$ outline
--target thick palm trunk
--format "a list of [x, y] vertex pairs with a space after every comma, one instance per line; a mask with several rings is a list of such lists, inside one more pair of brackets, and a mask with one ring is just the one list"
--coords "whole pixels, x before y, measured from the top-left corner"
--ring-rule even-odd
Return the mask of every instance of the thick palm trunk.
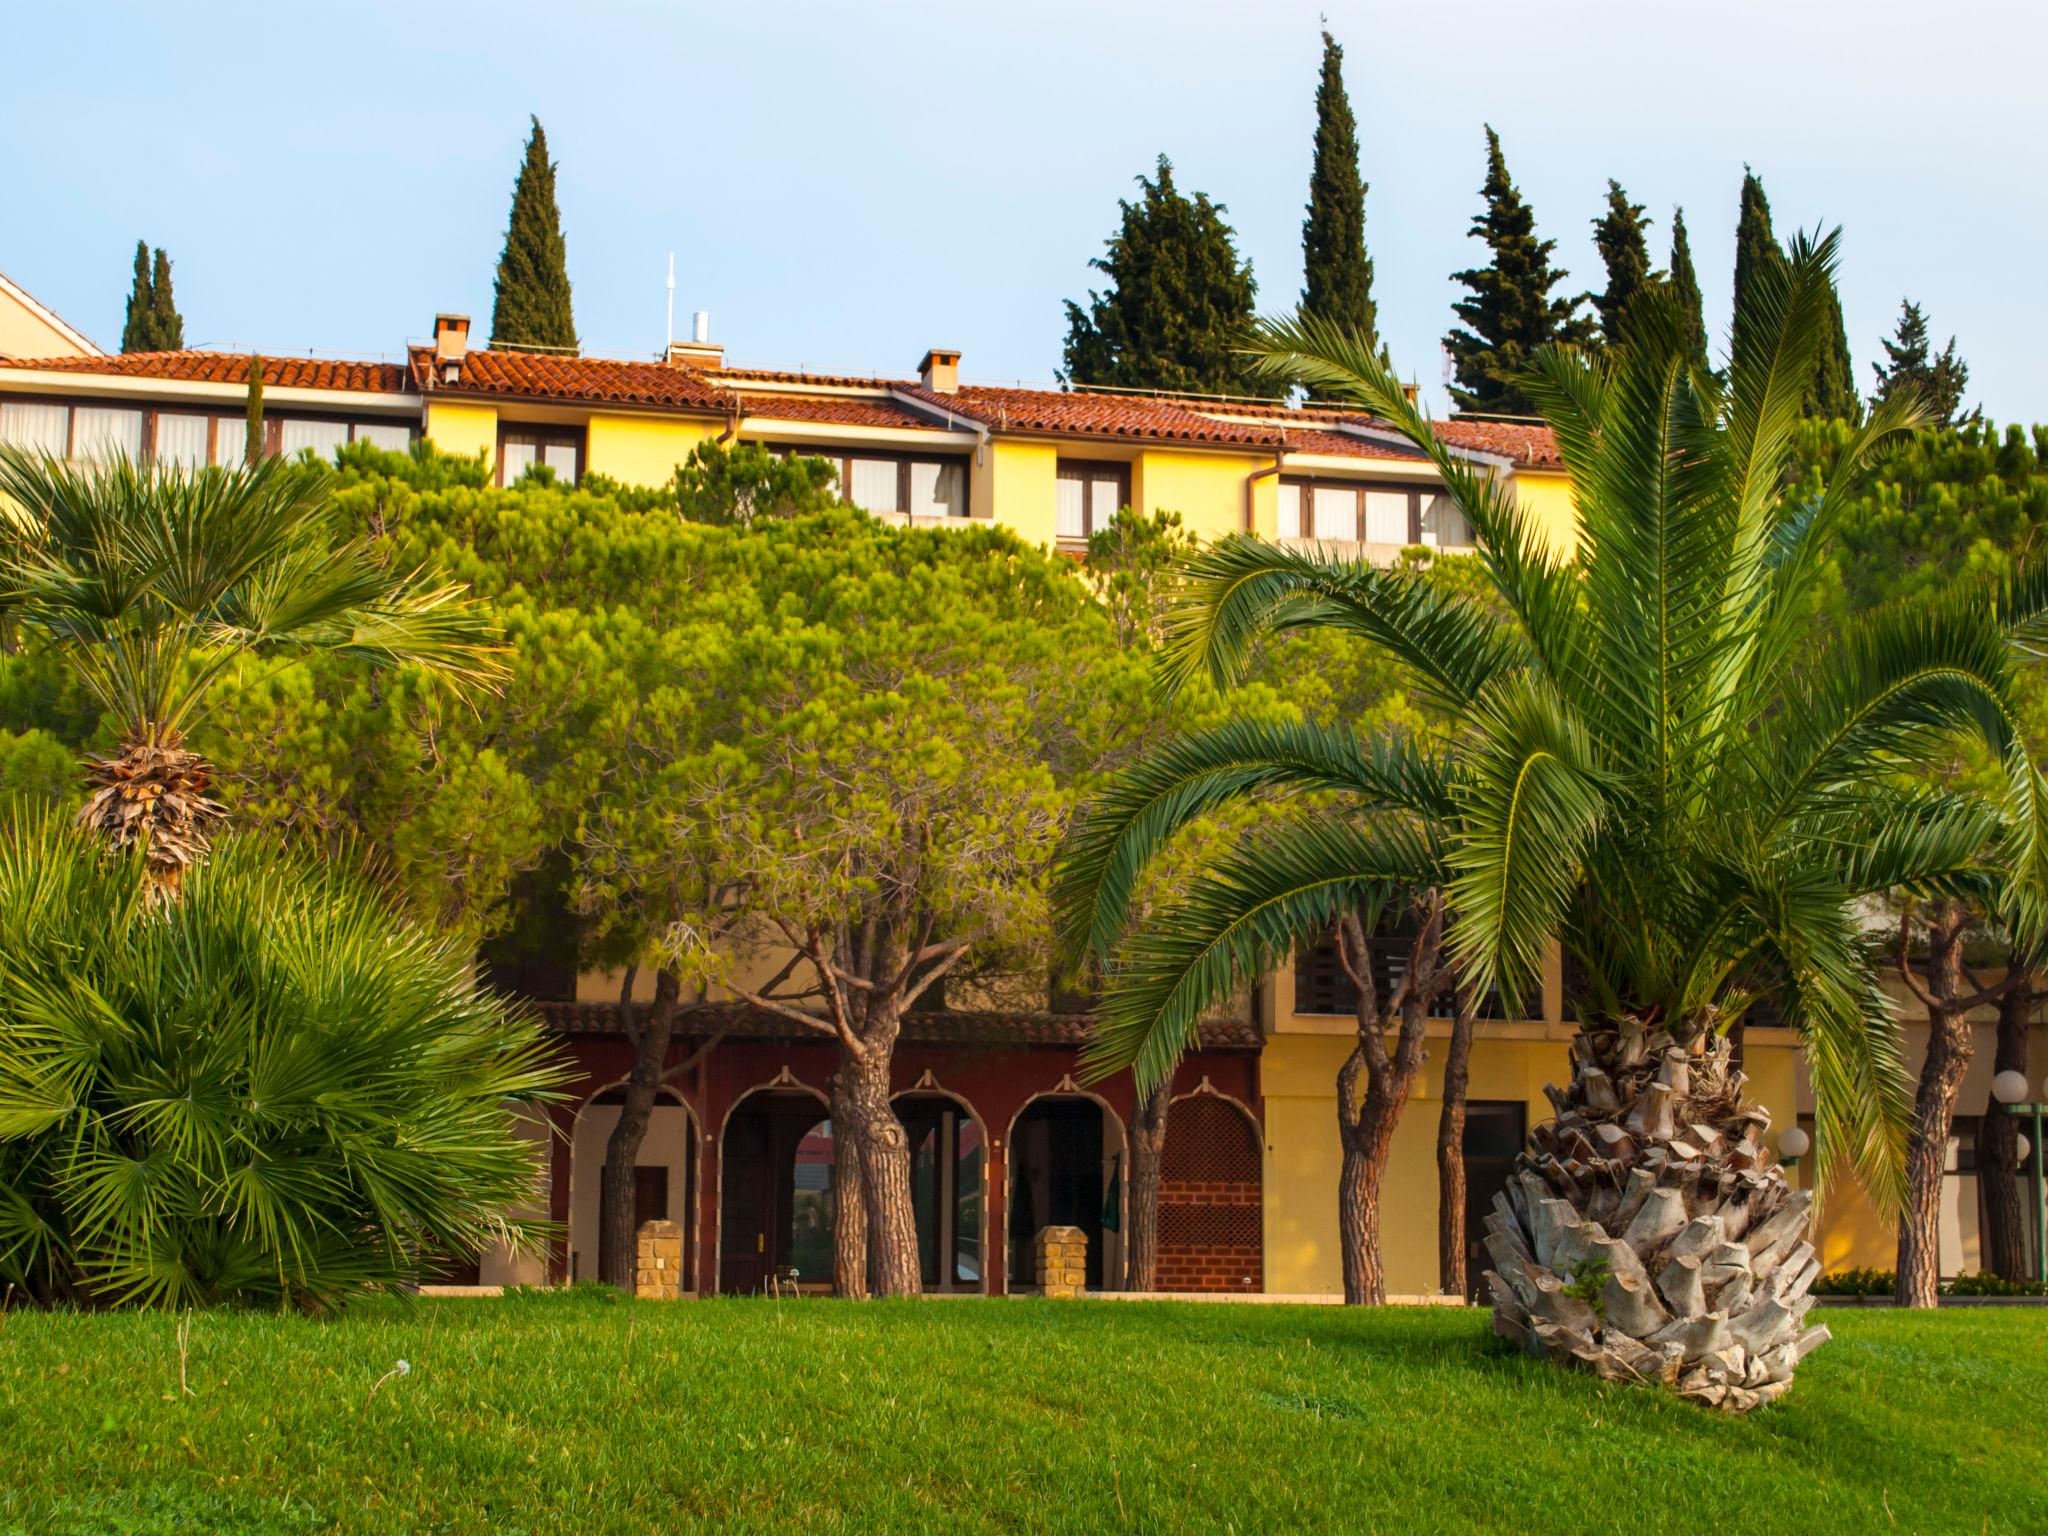
[[1124, 1290], [1148, 1293], [1156, 1289], [1159, 1236], [1159, 1210], [1163, 1169], [1163, 1154], [1171, 1092], [1170, 1080], [1163, 1079], [1137, 1102], [1130, 1129], [1129, 1220], [1125, 1246]]
[[[2028, 1278], [2029, 1256], [2018, 1154], [2019, 1118], [2003, 1112], [1995, 1101], [1987, 1104], [1977, 1139], [1977, 1164], [1984, 1207], [1984, 1267], [2002, 1278], [2016, 1282]], [[2000, 997], [1994, 1071], [2026, 1073], [2029, 1017], [2041, 997], [2030, 974]]]
[[87, 800], [78, 815], [78, 823], [117, 850], [141, 849], [152, 899], [175, 899], [185, 873], [205, 859], [211, 848], [210, 829], [225, 821], [226, 809], [206, 795], [212, 768], [201, 756], [185, 749], [176, 735], [127, 742], [116, 756], [86, 760]]
[[848, 1058], [839, 1071], [846, 1084], [846, 1111], [859, 1157], [868, 1251], [868, 1274], [876, 1296], [915, 1295], [922, 1289], [910, 1179], [909, 1138], [891, 1106], [888, 1089], [890, 1053], [885, 1044], [871, 1040], [861, 1053]]
[[1438, 1230], [1440, 1293], [1462, 1297], [1468, 1294], [1465, 1215], [1467, 1200], [1467, 1183], [1463, 1147], [1470, 1059], [1476, 1000], [1470, 987], [1459, 988], [1446, 1056], [1436, 1152], [1439, 1179]]
[[870, 1294], [866, 1202], [861, 1150], [852, 1131], [853, 1107], [845, 1082], [846, 1069], [843, 1064], [830, 1081], [830, 1110], [834, 1133], [834, 1282], [836, 1295], [846, 1299], [866, 1299]]
[[1573, 1073], [1567, 1090], [1548, 1089], [1557, 1117], [1537, 1127], [1486, 1224], [1494, 1331], [1559, 1364], [1584, 1366], [1609, 1379], [1664, 1383], [1688, 1399], [1733, 1411], [1745, 1411], [1788, 1391], [1798, 1360], [1829, 1336], [1824, 1326], [1803, 1326], [1820, 1266], [1808, 1236], [1812, 1196], [1791, 1191], [1762, 1145], [1769, 1113], [1742, 1101], [1744, 1077], [1732, 1067], [1727, 1040], [1704, 1029], [1685, 1041], [1627, 1019], [1617, 1026], [1584, 1028], [1573, 1042]]
[[[638, 1154], [648, 1129], [670, 1047], [680, 984], [675, 974], [665, 968], [658, 973], [654, 1000], [647, 1023], [638, 1027], [634, 1040], [636, 1050], [619, 1115], [608, 1139], [600, 1179], [599, 1276], [603, 1282], [629, 1292], [634, 1289], [637, 1247], [635, 1182]], [[629, 996], [621, 1007], [631, 1007]]]

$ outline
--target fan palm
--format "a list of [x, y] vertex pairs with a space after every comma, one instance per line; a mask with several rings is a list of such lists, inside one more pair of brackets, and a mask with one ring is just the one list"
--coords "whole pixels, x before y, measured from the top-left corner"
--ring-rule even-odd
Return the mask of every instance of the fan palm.
[[[1824, 323], [1836, 243], [1799, 238], [1735, 334], [1725, 386], [1687, 363], [1679, 315], [1661, 292], [1643, 297], [1630, 345], [1600, 364], [1566, 348], [1541, 353], [1530, 381], [1573, 480], [1578, 558], [1555, 559], [1508, 485], [1438, 441], [1370, 340], [1307, 318], [1262, 325], [1260, 366], [1361, 405], [1423, 450], [1483, 543], [1480, 558], [1506, 620], [1394, 573], [1233, 537], [1190, 562], [1190, 597], [1167, 644], [1168, 679], [1241, 676], [1259, 636], [1305, 626], [1361, 634], [1407, 666], [1456, 727], [1453, 755], [1225, 738], [1184, 745], [1105, 800], [1076, 840], [1063, 891], [1071, 938], [1107, 957], [1109, 984], [1095, 1060], [1134, 1062], [1142, 1079], [1166, 1070], [1205, 1006], [1388, 885], [1444, 886], [1451, 952], [1475, 984], [1523, 990], [1555, 937], [1586, 978], [1570, 1079], [1488, 1224], [1497, 1329], [1539, 1351], [1741, 1409], [1778, 1393], [1823, 1329], [1799, 1331], [1816, 1262], [1804, 1241], [1809, 1197], [1791, 1195], [1761, 1145], [1768, 1115], [1744, 1101], [1726, 1035], [1764, 984], [1805, 1044], [1823, 1177], [1852, 1162], [1881, 1201], [1897, 1200], [1909, 1103], [1860, 904], [1888, 890], [1996, 893], [2013, 921], [2037, 929], [2048, 867], [2048, 797], [2014, 726], [2012, 640], [2037, 628], [2048, 588], [2039, 577], [1873, 614], [1816, 642], [1809, 619], [1830, 539], [1872, 445], [1918, 420], [1909, 402], [1887, 403], [1860, 426], [1819, 495], [1793, 497], [1783, 472]], [[1124, 934], [1137, 873], [1172, 831], [1222, 798], [1283, 785], [1352, 791], [1351, 815], [1294, 827], [1240, 851], [1191, 895]], [[1916, 790], [1904, 772], [1962, 734], [1983, 741], [2006, 766], [2000, 794], [1973, 797]]]
[[273, 459], [234, 469], [153, 472], [121, 458], [100, 466], [78, 466], [0, 446], [0, 623], [64, 656], [98, 701], [120, 744], [115, 754], [88, 762], [88, 799], [80, 818], [115, 848], [142, 847], [155, 892], [173, 893], [183, 872], [204, 856], [224, 809], [208, 796], [209, 765], [185, 744], [219, 683], [246, 660], [328, 650], [376, 663], [419, 662], [469, 681], [491, 676], [489, 626], [457, 588], [382, 568], [366, 538], [339, 538], [329, 492], [331, 476], [319, 465]]
[[43, 1299], [171, 1305], [234, 1301], [330, 1305], [368, 1288], [418, 1281], [443, 1257], [538, 1235], [502, 1214], [532, 1198], [538, 1166], [514, 1110], [550, 1101], [564, 1077], [539, 1026], [473, 986], [462, 946], [396, 919], [378, 887], [355, 871], [232, 837], [151, 920], [141, 851], [109, 857], [82, 832], [48, 820], [0, 826], [0, 1277]]

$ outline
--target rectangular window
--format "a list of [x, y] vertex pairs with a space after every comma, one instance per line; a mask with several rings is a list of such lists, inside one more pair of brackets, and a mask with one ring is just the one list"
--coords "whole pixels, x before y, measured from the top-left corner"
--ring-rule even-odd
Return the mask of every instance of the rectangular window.
[[382, 450], [396, 452], [407, 452], [411, 444], [411, 429], [404, 424], [382, 423], [359, 423], [354, 428], [354, 441], [367, 442]]
[[0, 442], [25, 451], [61, 458], [69, 453], [70, 409], [67, 405], [18, 400], [0, 401]]
[[1313, 489], [1312, 500], [1315, 538], [1319, 540], [1342, 541], [1355, 541], [1359, 538], [1357, 492], [1353, 487], [1316, 485]]
[[541, 463], [554, 471], [558, 483], [567, 486], [576, 486], [580, 477], [580, 445], [574, 441], [557, 440], [541, 444]]
[[871, 512], [901, 512], [898, 462], [891, 459], [853, 458], [848, 461], [846, 498], [861, 509]]
[[316, 459], [331, 460], [337, 449], [347, 442], [349, 429], [347, 422], [337, 421], [284, 419], [280, 421], [278, 439], [280, 456], [293, 459], [303, 452], [311, 452]]
[[1297, 482], [1282, 481], [1277, 488], [1277, 536], [1282, 539], [1296, 539], [1302, 536], [1302, 511], [1303, 487]]
[[90, 461], [105, 461], [122, 455], [132, 462], [140, 462], [142, 453], [143, 413], [139, 408], [80, 406], [73, 411], [73, 457]]
[[1079, 543], [1108, 525], [1118, 510], [1131, 504], [1129, 466], [1119, 463], [1060, 461], [1056, 468], [1056, 536], [1061, 541]]
[[1365, 504], [1365, 540], [1370, 543], [1401, 545], [1410, 544], [1410, 494], [1406, 491], [1366, 490], [1364, 494]]
[[1473, 548], [1475, 542], [1469, 523], [1450, 497], [1442, 494], [1424, 494], [1421, 516], [1421, 542], [1427, 546], [1449, 550]]
[[543, 466], [553, 471], [557, 485], [574, 486], [580, 477], [582, 434], [576, 431], [520, 427], [501, 431], [498, 448], [498, 485], [511, 486], [528, 470], [536, 466]]
[[910, 511], [915, 516], [959, 517], [965, 515], [965, 477], [962, 464], [957, 463], [912, 461], [909, 467], [910, 483]]
[[229, 469], [244, 464], [247, 457], [247, 417], [222, 417], [213, 418], [213, 464]]
[[159, 412], [156, 419], [153, 453], [154, 462], [161, 467], [194, 470], [204, 467], [208, 461], [209, 435], [209, 417], [198, 414]]

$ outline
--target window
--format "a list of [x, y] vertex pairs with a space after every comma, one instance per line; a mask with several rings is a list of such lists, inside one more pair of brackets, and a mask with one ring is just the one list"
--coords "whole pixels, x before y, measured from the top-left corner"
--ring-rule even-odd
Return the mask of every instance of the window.
[[848, 472], [845, 478], [846, 496], [853, 504], [868, 512], [893, 512], [903, 510], [898, 483], [899, 475], [897, 461], [886, 459], [852, 458], [848, 460]]
[[1411, 533], [1411, 495], [1405, 491], [1367, 490], [1363, 493], [1365, 508], [1365, 540], [1370, 543], [1406, 545], [1416, 542]]
[[1314, 513], [1313, 536], [1319, 540], [1344, 540], [1355, 541], [1358, 537], [1357, 490], [1353, 487], [1316, 485], [1311, 493]]
[[68, 406], [30, 401], [8, 400], [0, 403], [0, 442], [29, 452], [64, 457], [69, 453], [70, 410]]
[[1428, 547], [1448, 549], [1470, 549], [1476, 544], [1470, 524], [1448, 495], [1430, 494], [1423, 497], [1420, 525], [1421, 542]]
[[368, 442], [380, 450], [404, 453], [409, 451], [412, 439], [411, 427], [401, 423], [358, 423], [353, 430], [353, 440], [357, 442]]
[[1093, 533], [1106, 527], [1119, 509], [1131, 504], [1129, 466], [1123, 463], [1070, 461], [1062, 460], [1056, 466], [1056, 537], [1063, 542], [1083, 542]]
[[137, 408], [81, 406], [73, 408], [71, 455], [75, 458], [93, 461], [107, 461], [119, 456], [134, 462], [141, 461], [144, 412]]
[[1302, 537], [1302, 507], [1304, 486], [1299, 482], [1282, 480], [1277, 489], [1277, 501], [1278, 517], [1277, 536], [1282, 539], [1294, 539]]
[[206, 466], [209, 456], [210, 426], [209, 417], [200, 414], [159, 412], [157, 416], [153, 454], [154, 463], [162, 467], [195, 470]]
[[984, 1174], [980, 1127], [953, 1100], [922, 1095], [897, 1101], [897, 1113], [910, 1145], [912, 1199], [923, 1285], [930, 1291], [979, 1290], [982, 1276], [981, 1239]]
[[[208, 464], [235, 468], [246, 460], [247, 425], [244, 414], [212, 415], [200, 411], [12, 398], [0, 401], [0, 442], [31, 451], [92, 462], [124, 454], [131, 460], [193, 471]], [[289, 457], [308, 450], [320, 459], [331, 459], [336, 449], [350, 441], [373, 441], [381, 447], [403, 450], [412, 442], [414, 427], [405, 421], [354, 421], [344, 418], [310, 418], [286, 414], [265, 417], [265, 451]]]
[[282, 457], [293, 458], [304, 452], [310, 452], [316, 459], [329, 460], [348, 440], [348, 423], [340, 421], [286, 419], [279, 422], [278, 451]]
[[912, 461], [909, 466], [910, 490], [909, 510], [913, 516], [965, 516], [965, 467], [959, 463]]
[[500, 485], [511, 486], [529, 469], [538, 465], [553, 469], [558, 485], [572, 486], [578, 482], [584, 436], [579, 430], [520, 428], [501, 431], [498, 456]]
[[1287, 477], [1277, 487], [1276, 537], [1404, 547], [1418, 545], [1449, 550], [1468, 550], [1476, 543], [1472, 530], [1450, 497], [1431, 488]]
[[823, 458], [837, 473], [840, 495], [854, 505], [873, 514], [931, 518], [964, 518], [967, 514], [967, 468], [965, 460], [925, 458], [898, 454], [851, 454], [802, 446], [772, 445], [771, 453]]

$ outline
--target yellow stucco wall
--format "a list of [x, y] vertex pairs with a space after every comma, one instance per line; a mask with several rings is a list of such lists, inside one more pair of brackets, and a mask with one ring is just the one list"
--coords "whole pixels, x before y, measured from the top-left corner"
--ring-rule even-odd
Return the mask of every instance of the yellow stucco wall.
[[[1207, 543], [1244, 530], [1247, 477], [1273, 461], [1250, 456], [1149, 450], [1140, 455], [1133, 468], [1132, 493], [1135, 510], [1148, 515], [1161, 510], [1180, 513], [1183, 528]], [[1273, 524], [1274, 494], [1270, 476], [1255, 487], [1254, 499], [1264, 496], [1267, 525]]]
[[1562, 474], [1544, 474], [1522, 470], [1514, 476], [1513, 485], [1523, 506], [1533, 517], [1552, 551], [1568, 560], [1576, 551], [1578, 538], [1576, 516], [1568, 477]]
[[975, 465], [970, 476], [970, 516], [997, 520], [1029, 542], [1049, 546], [1056, 541], [1056, 471], [1058, 450], [1052, 443], [992, 440], [986, 447], [983, 464]]
[[467, 457], [483, 452], [489, 462], [495, 463], [498, 413], [494, 406], [465, 402], [430, 400], [426, 410], [425, 435], [444, 453]]
[[720, 422], [704, 419], [597, 413], [587, 423], [587, 469], [630, 485], [660, 486], [672, 481], [676, 470], [698, 444], [724, 430]]
[[0, 357], [31, 360], [82, 355], [83, 350], [65, 331], [53, 325], [37, 310], [17, 300], [4, 289], [0, 287]]

